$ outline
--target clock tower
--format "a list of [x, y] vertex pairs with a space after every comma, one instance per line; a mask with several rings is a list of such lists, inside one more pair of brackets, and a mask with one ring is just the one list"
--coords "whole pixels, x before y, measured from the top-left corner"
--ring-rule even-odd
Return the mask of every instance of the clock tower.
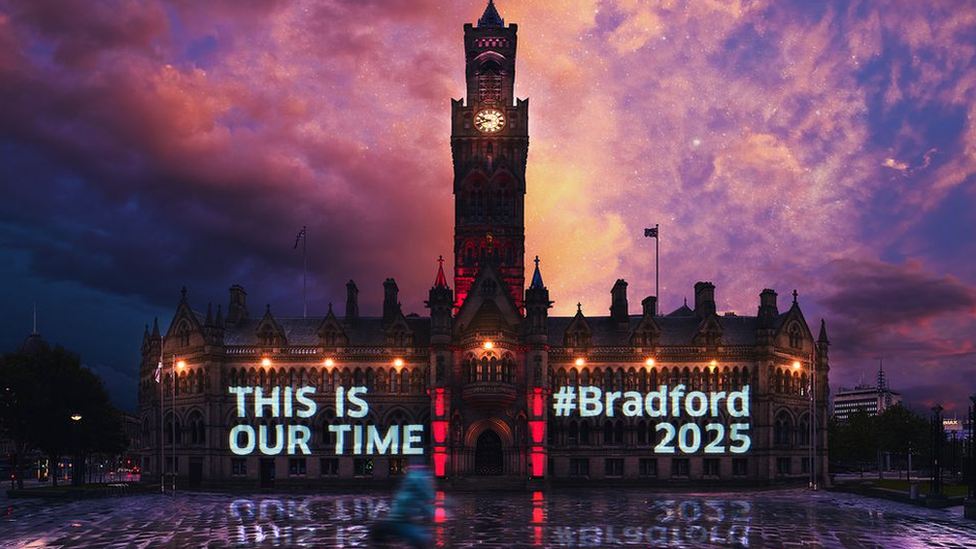
[[491, 0], [477, 25], [464, 24], [467, 93], [465, 98], [452, 101], [452, 134], [451, 141], [454, 170], [455, 220], [455, 311], [463, 304], [481, 267], [489, 264], [494, 267], [506, 289], [520, 311], [524, 311], [524, 214], [525, 174], [528, 145], [528, 100], [514, 98], [514, 86], [517, 25], [505, 23]]

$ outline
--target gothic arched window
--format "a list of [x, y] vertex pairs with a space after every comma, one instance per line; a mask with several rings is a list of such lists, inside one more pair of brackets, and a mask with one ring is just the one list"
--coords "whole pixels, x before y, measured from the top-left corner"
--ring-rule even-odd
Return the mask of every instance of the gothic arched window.
[[789, 330], [789, 343], [790, 347], [797, 348], [802, 348], [802, 341], [801, 330], [797, 324], [793, 324]]

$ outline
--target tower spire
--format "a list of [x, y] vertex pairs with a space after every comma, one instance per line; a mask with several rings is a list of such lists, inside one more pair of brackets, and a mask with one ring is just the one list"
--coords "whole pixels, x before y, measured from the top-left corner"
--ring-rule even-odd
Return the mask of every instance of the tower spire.
[[825, 324], [825, 320], [821, 318], [821, 323], [819, 335], [818, 342], [823, 343], [827, 343], [828, 341]]
[[441, 254], [438, 258], [438, 264], [439, 262], [438, 270], [436, 275], [434, 287], [437, 288], [446, 288], [447, 284], [446, 277], [443, 268], [443, 264], [444, 260]]
[[504, 21], [500, 16], [492, 0], [489, 0], [488, 4], [482, 16], [478, 21], [478, 28], [504, 27]]
[[36, 302], [34, 302], [33, 305], [33, 325], [31, 334], [36, 334], [38, 333], [37, 326], [37, 313]]
[[530, 289], [535, 288], [543, 288], [544, 284], [539, 267], [540, 260], [538, 255], [534, 258], [535, 268], [534, 272], [530, 286]]

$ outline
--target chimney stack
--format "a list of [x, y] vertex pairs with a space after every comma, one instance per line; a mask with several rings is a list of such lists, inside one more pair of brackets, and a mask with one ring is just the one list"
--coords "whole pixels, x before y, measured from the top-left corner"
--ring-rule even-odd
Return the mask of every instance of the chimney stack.
[[647, 296], [642, 302], [643, 317], [652, 317], [656, 315], [657, 309], [657, 296]]
[[715, 286], [710, 282], [697, 282], [694, 287], [695, 299], [695, 305], [694, 309], [695, 315], [701, 318], [715, 314], [716, 308], [714, 294]]
[[246, 292], [242, 286], [238, 284], [234, 284], [230, 289], [230, 298], [226, 322], [230, 325], [235, 324], [248, 318], [248, 313], [246, 305]]
[[349, 323], [353, 322], [359, 318], [358, 295], [359, 291], [354, 281], [351, 279], [346, 283], [347, 293], [347, 297], [345, 313], [345, 321]]
[[766, 288], [760, 294], [760, 303], [757, 317], [758, 316], [761, 322], [768, 322], [777, 317], [779, 313], [777, 303], [777, 298], [778, 294], [772, 289]]
[[611, 290], [611, 294], [612, 300], [610, 310], [610, 317], [619, 323], [629, 323], [629, 313], [626, 293], [628, 284], [624, 279], [618, 279], [615, 283]]
[[400, 312], [400, 305], [398, 301], [398, 288], [394, 278], [387, 278], [384, 282], [383, 323], [387, 324], [391, 323]]

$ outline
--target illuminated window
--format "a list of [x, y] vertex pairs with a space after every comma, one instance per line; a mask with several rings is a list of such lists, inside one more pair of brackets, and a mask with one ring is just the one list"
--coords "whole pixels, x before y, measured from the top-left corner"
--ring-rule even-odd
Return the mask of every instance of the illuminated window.
[[354, 460], [354, 476], [373, 476], [373, 460], [370, 458], [358, 458]]
[[407, 466], [407, 459], [403, 458], [391, 458], [390, 461], [390, 467], [389, 472], [390, 476], [395, 476], [402, 475], [406, 472]]

